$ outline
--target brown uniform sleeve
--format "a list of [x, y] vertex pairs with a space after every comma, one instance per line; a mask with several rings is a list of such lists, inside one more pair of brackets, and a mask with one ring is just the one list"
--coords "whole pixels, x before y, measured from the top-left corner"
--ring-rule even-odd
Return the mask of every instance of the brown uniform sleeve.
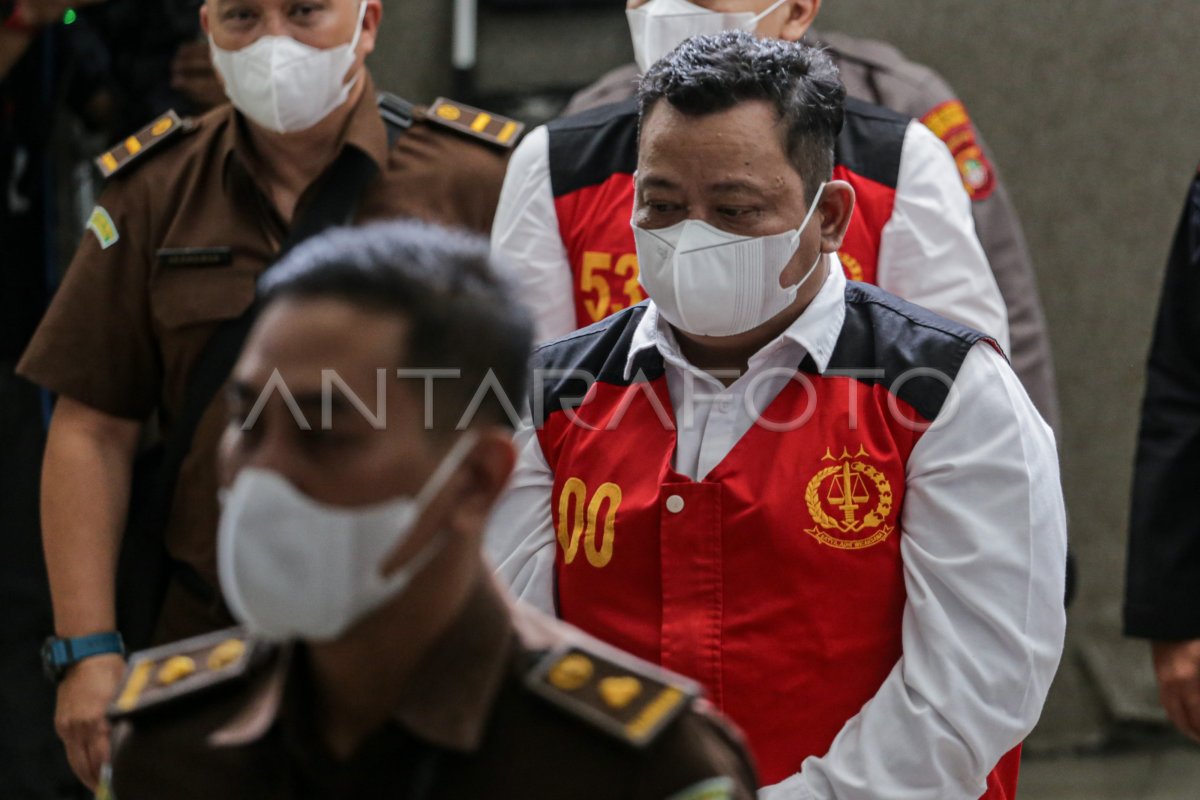
[[86, 229], [64, 279], [18, 366], [18, 374], [53, 392], [62, 394], [110, 415], [132, 419], [145, 419], [156, 405], [161, 378], [161, 366], [151, 324], [148, 291], [150, 271], [150, 205], [142, 183], [136, 176], [114, 180], [102, 194], [97, 208], [111, 218], [111, 231], [100, 213], [98, 230]]
[[[971, 196], [976, 229], [1007, 307], [1010, 328], [1012, 366], [1038, 409], [1055, 430], [1059, 430], [1059, 409], [1050, 344], [1031, 257], [1019, 220], [990, 152], [950, 85], [933, 69], [913, 62], [887, 43], [825, 31], [819, 35], [838, 60], [842, 78], [850, 95], [922, 121], [945, 141], [963, 172], [964, 186]], [[968, 123], [966, 134], [948, 118], [960, 113]]]
[[632, 800], [717, 800], [724, 798], [751, 800], [755, 797], [758, 783], [756, 772], [741, 736], [704, 701], [698, 701], [693, 711], [684, 715], [652, 746], [641, 773], [634, 782]]

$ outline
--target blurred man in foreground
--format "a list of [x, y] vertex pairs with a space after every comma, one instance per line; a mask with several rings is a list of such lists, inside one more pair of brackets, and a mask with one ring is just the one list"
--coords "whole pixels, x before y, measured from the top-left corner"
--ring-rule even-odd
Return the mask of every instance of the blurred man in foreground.
[[265, 280], [263, 312], [234, 371], [220, 467], [226, 488], [219, 537], [220, 580], [234, 614], [247, 628], [192, 639], [134, 656], [117, 701], [111, 784], [120, 800], [196, 797], [615, 798], [751, 798], [754, 773], [729, 729], [696, 703], [692, 683], [605, 647], [529, 609], [513, 607], [494, 583], [480, 549], [484, 526], [515, 462], [506, 400], [523, 392], [531, 336], [529, 322], [490, 269], [486, 240], [410, 223], [331, 232], [299, 248]]

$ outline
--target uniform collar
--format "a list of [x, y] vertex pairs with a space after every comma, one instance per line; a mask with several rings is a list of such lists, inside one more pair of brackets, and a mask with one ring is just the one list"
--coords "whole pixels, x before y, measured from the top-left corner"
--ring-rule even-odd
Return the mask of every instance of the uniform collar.
[[[407, 680], [406, 690], [392, 717], [410, 733], [436, 746], [467, 753], [479, 748], [495, 700], [510, 664], [516, 641], [511, 608], [490, 576], [482, 576], [458, 615], [434, 643]], [[213, 747], [233, 747], [249, 745], [263, 738], [285, 714], [285, 689], [296, 674], [299, 653], [293, 645], [280, 650], [266, 675], [257, 681], [233, 717], [208, 738]]]
[[[811, 357], [819, 373], [825, 373], [845, 320], [845, 298], [846, 278], [835, 255], [831, 260], [829, 273], [822, 287], [809, 305], [787, 329], [757, 352], [750, 360], [751, 367], [782, 348], [797, 350], [796, 364], [800, 363], [806, 353]], [[663, 360], [688, 369], [697, 369], [686, 360], [680, 350], [672, 328], [658, 312], [652, 299], [633, 334], [623, 376], [628, 380], [635, 374], [638, 365], [645, 363], [645, 354], [656, 350]]]
[[408, 680], [406, 690], [394, 717], [417, 736], [443, 747], [468, 752], [478, 749], [497, 694], [510, 665], [512, 652], [516, 642], [511, 609], [491, 577], [483, 576], [459, 615], [435, 643]]
[[[364, 68], [362, 80], [364, 85], [361, 95], [337, 142], [337, 152], [347, 145], [357, 147], [373, 159], [382, 173], [386, 170], [389, 154], [387, 130], [378, 111], [376, 90], [370, 72]], [[221, 162], [227, 171], [231, 155], [235, 154], [243, 168], [250, 170], [254, 161], [249, 148], [250, 144], [244, 116], [229, 105], [222, 109], [229, 118], [221, 139]]]

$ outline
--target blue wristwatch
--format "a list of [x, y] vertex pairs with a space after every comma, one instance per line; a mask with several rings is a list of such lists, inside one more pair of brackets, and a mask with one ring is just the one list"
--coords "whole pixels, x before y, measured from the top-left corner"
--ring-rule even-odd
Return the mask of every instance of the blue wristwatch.
[[121, 635], [116, 631], [71, 638], [48, 637], [41, 649], [41, 657], [43, 670], [47, 678], [56, 684], [61, 681], [67, 669], [74, 664], [89, 657], [112, 653], [125, 656], [125, 648]]

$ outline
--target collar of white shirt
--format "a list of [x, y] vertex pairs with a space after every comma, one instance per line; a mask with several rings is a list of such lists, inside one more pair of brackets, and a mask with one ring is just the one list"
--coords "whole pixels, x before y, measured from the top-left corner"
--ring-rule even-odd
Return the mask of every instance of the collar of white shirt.
[[[794, 322], [777, 337], [752, 356], [748, 365], [751, 370], [768, 360], [775, 362], [782, 357], [799, 365], [805, 354], [810, 355], [819, 373], [825, 373], [845, 319], [845, 294], [846, 280], [836, 255], [825, 257], [830, 264], [829, 273], [822, 287], [809, 305]], [[664, 360], [693, 373], [704, 373], [688, 362], [682, 353], [670, 325], [660, 315], [654, 302], [650, 300], [647, 310], [634, 332], [624, 371], [625, 380], [629, 380], [634, 373], [637, 357], [646, 350], [657, 349]]]

